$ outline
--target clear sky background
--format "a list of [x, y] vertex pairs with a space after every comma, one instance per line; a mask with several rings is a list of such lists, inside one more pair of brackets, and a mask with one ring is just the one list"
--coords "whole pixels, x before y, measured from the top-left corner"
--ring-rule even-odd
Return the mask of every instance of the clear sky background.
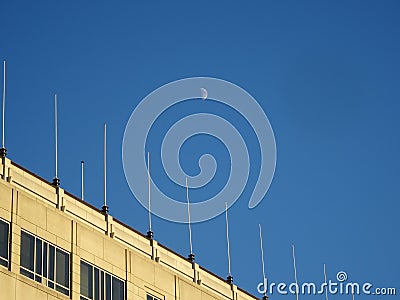
[[[247, 209], [249, 189], [229, 211], [233, 276], [236, 284], [255, 294], [257, 285], [262, 279], [258, 234], [258, 222], [263, 226], [267, 277], [273, 282], [293, 282], [291, 243], [296, 245], [298, 281], [323, 281], [323, 263], [327, 263], [328, 279], [335, 279], [337, 271], [346, 271], [350, 281], [362, 283], [368, 281], [379, 287], [396, 287], [400, 291], [399, 191], [400, 181], [400, 137], [400, 3], [396, 1], [206, 1], [187, 2], [91, 1], [0, 1], [0, 58], [7, 61], [6, 145], [9, 158], [50, 181], [54, 177], [53, 94], [59, 94], [59, 175], [62, 187], [76, 195], [80, 196], [80, 160], [86, 161], [86, 200], [97, 207], [102, 207], [102, 125], [108, 123], [108, 196], [111, 215], [144, 233], [148, 230], [146, 210], [134, 199], [124, 177], [121, 155], [122, 139], [126, 123], [135, 106], [150, 92], [168, 82], [192, 76], [210, 76], [230, 81], [249, 91], [264, 109], [275, 132], [278, 158], [275, 177], [266, 198], [254, 210]], [[207, 222], [193, 225], [193, 242], [196, 261], [218, 275], [226, 278], [227, 266], [224, 215]], [[155, 217], [153, 227], [157, 241], [186, 256], [189, 252], [187, 225], [168, 222]], [[182, 154], [182, 162], [188, 173], [195, 174], [197, 164], [190, 152], [196, 145], [194, 140]], [[205, 140], [206, 149], [221, 151], [217, 142]], [[358, 299], [393, 299], [397, 297], [358, 296]], [[221, 179], [228, 170], [227, 164], [220, 164]], [[294, 296], [273, 295], [272, 299], [294, 299]], [[351, 299], [351, 296], [336, 296], [331, 299]], [[162, 171], [153, 164], [152, 172]]]

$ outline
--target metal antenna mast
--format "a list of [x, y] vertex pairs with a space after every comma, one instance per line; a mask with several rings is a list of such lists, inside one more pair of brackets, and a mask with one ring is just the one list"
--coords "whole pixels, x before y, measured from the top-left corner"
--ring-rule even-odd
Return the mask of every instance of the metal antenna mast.
[[6, 84], [6, 62], [4, 59], [3, 64], [3, 88], [2, 107], [2, 147], [0, 150], [0, 156], [4, 158], [6, 155], [7, 149], [6, 151], [5, 144], [5, 110]]
[[[265, 267], [264, 256], [263, 244], [262, 233], [261, 224], [259, 224], [259, 228], [260, 242], [261, 258], [262, 262], [262, 269], [263, 279], [263, 283], [266, 283]], [[268, 298], [268, 297], [265, 292], [263, 296], [262, 300], [267, 300]]]
[[84, 200], [84, 162], [82, 159], [81, 164], [81, 199]]
[[328, 292], [327, 279], [326, 270], [326, 266], [324, 263], [324, 280], [326, 291], [325, 295], [326, 293], [326, 300], [330, 300], [328, 298]]
[[149, 227], [149, 231], [147, 232], [147, 236], [149, 239], [153, 239], [152, 223], [151, 214], [151, 200], [150, 196], [151, 190], [151, 186], [150, 167], [150, 152], [148, 152], [147, 160], [148, 176], [148, 211]]
[[298, 300], [299, 288], [298, 286], [297, 273], [296, 263], [295, 252], [294, 244], [292, 244], [292, 253], [293, 259], [294, 273], [294, 277], [296, 285], [296, 300]]
[[188, 184], [188, 180], [186, 176], [186, 197], [187, 201], [188, 217], [188, 223], [189, 235], [190, 249], [190, 253], [188, 257], [189, 261], [193, 262], [195, 259], [195, 255], [193, 254], [192, 239], [191, 223], [190, 214], [190, 206], [189, 195]]
[[107, 132], [106, 123], [104, 123], [104, 204], [102, 208], [102, 212], [106, 214], [108, 214], [109, 210], [109, 208], [107, 205], [107, 167], [106, 169], [107, 163], [107, 146], [106, 148]]
[[229, 231], [228, 212], [228, 207], [226, 202], [225, 205], [225, 212], [226, 230], [227, 249], [228, 261], [228, 271], [227, 282], [230, 284], [234, 283], [233, 282], [233, 277], [231, 274], [231, 269], [230, 250], [229, 235]]
[[54, 97], [54, 118], [55, 138], [55, 176], [53, 180], [53, 185], [57, 187], [60, 185], [60, 180], [58, 177], [58, 120], [57, 101], [57, 94], [55, 94]]

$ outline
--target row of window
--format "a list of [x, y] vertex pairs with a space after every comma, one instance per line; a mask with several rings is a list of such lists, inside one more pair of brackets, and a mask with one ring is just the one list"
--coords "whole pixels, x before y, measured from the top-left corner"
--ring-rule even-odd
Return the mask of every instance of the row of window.
[[22, 230], [21, 235], [20, 271], [20, 273], [34, 280], [67, 295], [69, 295], [70, 270], [70, 257], [68, 253], [55, 246], [44, 241]]
[[[70, 254], [62, 249], [29, 233], [21, 230], [20, 272], [21, 274], [60, 292], [68, 296], [70, 295]], [[121, 300], [125, 299], [125, 285], [124, 281], [105, 271], [82, 260], [80, 266], [80, 271], [81, 275], [80, 282], [80, 288], [81, 300]], [[9, 244], [10, 228], [9, 223], [0, 220], [0, 265], [7, 267], [9, 266]], [[148, 293], [145, 300], [160, 300], [160, 299]]]
[[88, 262], [81, 261], [80, 267], [81, 269], [80, 286], [81, 300], [86, 300], [90, 299], [97, 300], [124, 300], [124, 282], [116, 277], [98, 268], [87, 263]]

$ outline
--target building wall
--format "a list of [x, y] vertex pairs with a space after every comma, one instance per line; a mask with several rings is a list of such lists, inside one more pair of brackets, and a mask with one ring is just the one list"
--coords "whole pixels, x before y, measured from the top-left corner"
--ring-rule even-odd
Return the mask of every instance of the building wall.
[[[0, 165], [0, 218], [10, 223], [10, 263], [8, 268], [0, 266], [1, 299], [17, 300], [28, 299], [80, 299], [80, 262], [83, 260], [114, 275], [125, 282], [126, 300], [145, 299], [148, 292], [159, 299], [172, 300], [196, 300], [229, 299], [248, 300], [257, 298], [218, 277], [153, 240], [149, 240], [145, 236], [107, 214], [102, 212], [61, 189], [53, 186], [44, 180], [5, 158]], [[66, 296], [46, 286], [20, 274], [21, 229], [26, 231], [70, 253], [70, 296]]]

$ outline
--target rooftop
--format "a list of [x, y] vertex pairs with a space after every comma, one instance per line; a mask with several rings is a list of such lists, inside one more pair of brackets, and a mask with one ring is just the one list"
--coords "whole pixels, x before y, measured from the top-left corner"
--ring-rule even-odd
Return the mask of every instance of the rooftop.
[[39, 201], [47, 205], [57, 208], [71, 218], [81, 222], [97, 231], [109, 236], [111, 239], [160, 264], [174, 272], [222, 296], [226, 297], [234, 292], [239, 292], [241, 295], [241, 299], [258, 299], [258, 298], [206, 269], [191, 261], [178, 253], [150, 238], [107, 213], [99, 209], [57, 186], [54, 185], [46, 180], [5, 157], [0, 163], [0, 174], [8, 183], [29, 194]]

